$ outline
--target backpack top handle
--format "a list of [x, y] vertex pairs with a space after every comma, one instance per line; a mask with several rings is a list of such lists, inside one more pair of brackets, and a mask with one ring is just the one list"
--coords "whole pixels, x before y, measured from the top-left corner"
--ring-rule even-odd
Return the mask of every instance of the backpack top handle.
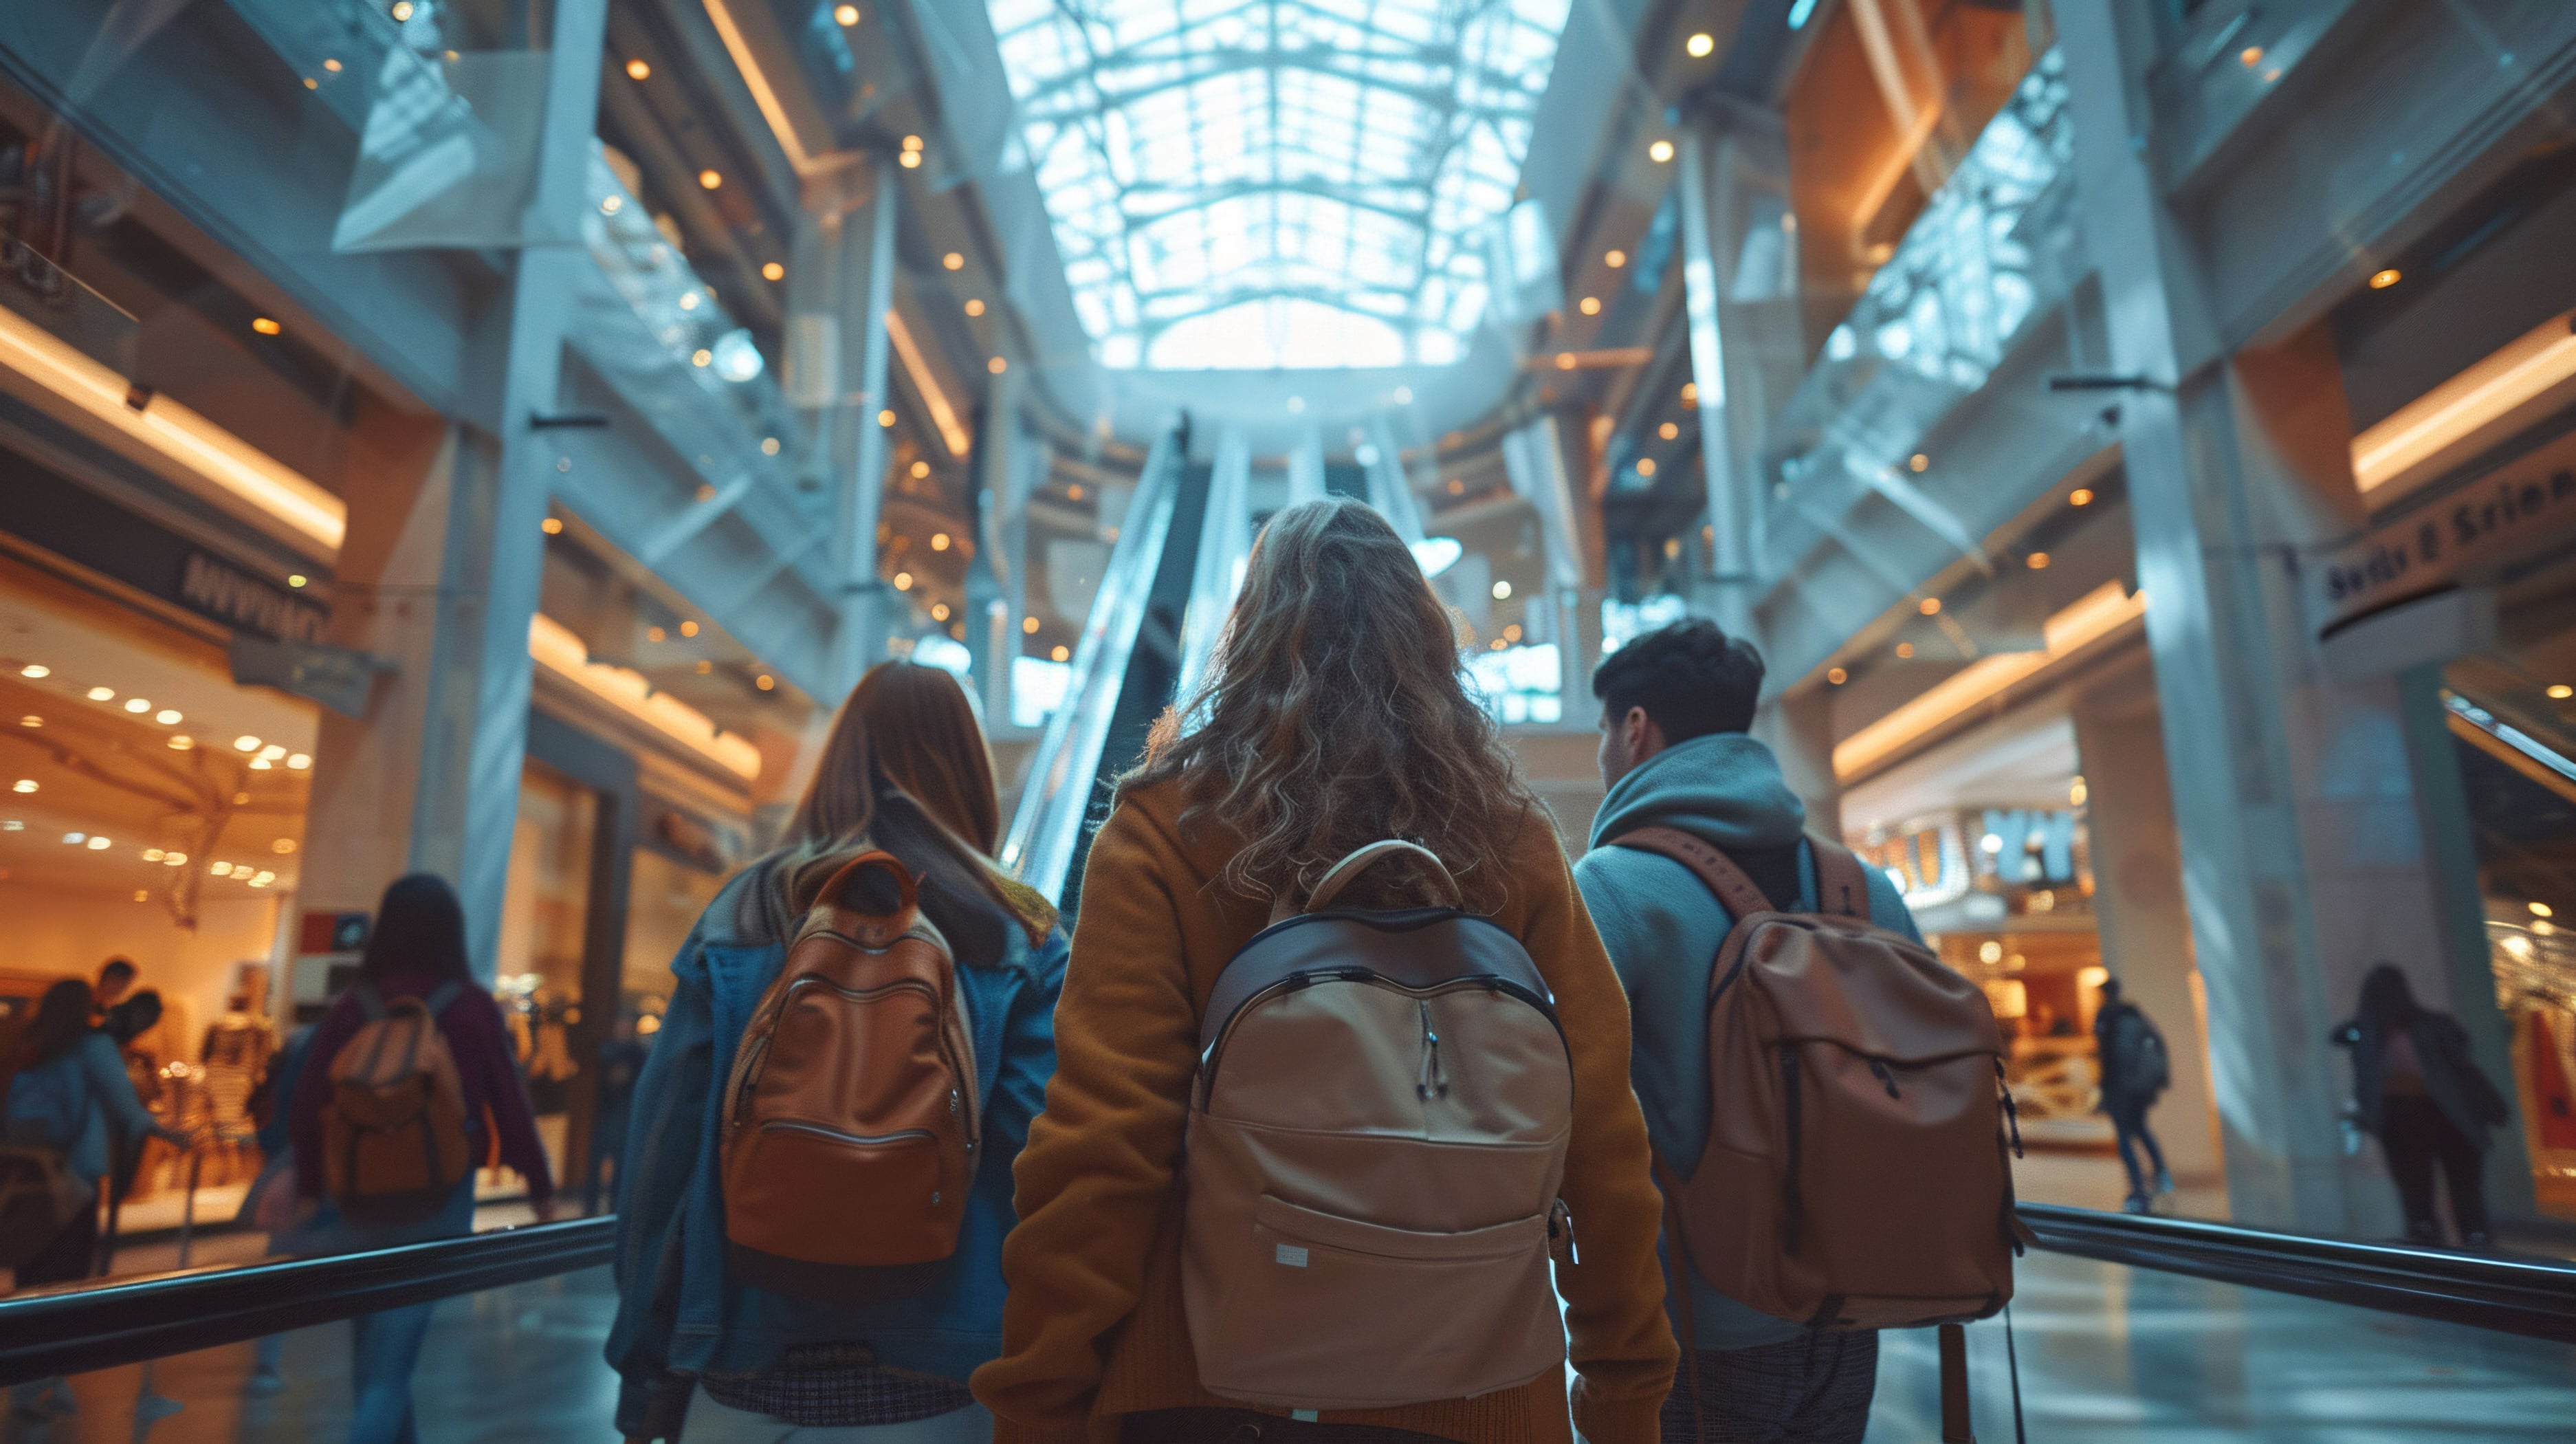
[[[848, 933], [865, 946], [882, 949], [913, 929], [917, 919], [918, 885], [911, 871], [889, 852], [879, 849], [862, 853], [838, 869], [817, 896], [815, 911], [826, 915], [831, 929]], [[895, 883], [899, 899], [894, 909], [881, 911], [861, 906], [851, 896], [851, 889], [865, 873], [880, 872]]]
[[1372, 865], [1395, 854], [1410, 854], [1427, 867], [1446, 896], [1441, 905], [1460, 909], [1464, 904], [1463, 891], [1438, 856], [1419, 844], [1399, 839], [1388, 839], [1362, 846], [1334, 865], [1317, 883], [1301, 912], [1312, 913], [1325, 912], [1347, 887]]

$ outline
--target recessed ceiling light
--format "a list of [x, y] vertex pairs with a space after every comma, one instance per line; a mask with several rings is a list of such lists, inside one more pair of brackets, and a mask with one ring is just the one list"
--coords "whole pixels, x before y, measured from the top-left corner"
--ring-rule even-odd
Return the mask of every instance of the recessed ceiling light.
[[682, 620], [679, 629], [683, 637], [695, 637], [700, 631], [699, 625], [693, 620]]
[[942, 260], [943, 267], [951, 272], [962, 270], [965, 260], [961, 253], [951, 251], [943, 255]]
[[1689, 36], [1685, 43], [1686, 53], [1695, 58], [1704, 58], [1712, 54], [1716, 43], [1711, 33], [1699, 32]]
[[1649, 144], [1649, 158], [1657, 163], [1668, 163], [1674, 156], [1674, 145], [1668, 140], [1659, 139]]
[[209, 865], [209, 872], [215, 876], [229, 876], [233, 870], [233, 865], [227, 861], [217, 861]]
[[710, 168], [700, 171], [698, 181], [702, 188], [711, 191], [718, 189], [723, 184], [723, 178], [720, 172]]
[[163, 865], [173, 867], [184, 866], [188, 860], [188, 855], [183, 852], [172, 851], [165, 852], [161, 860]]
[[262, 740], [258, 736], [246, 734], [236, 738], [234, 745], [236, 750], [247, 753], [257, 752], [262, 745]]
[[111, 700], [116, 696], [114, 689], [104, 686], [95, 686], [87, 690], [86, 696], [89, 700], [102, 702]]
[[12, 791], [18, 794], [31, 794], [39, 791], [39, 784], [33, 779], [21, 778], [13, 784]]
[[183, 720], [183, 714], [176, 709], [169, 709], [165, 708], [154, 715], [154, 721], [163, 726], [175, 725]]
[[625, 69], [630, 78], [639, 82], [649, 78], [652, 72], [651, 67], [647, 61], [639, 57], [630, 59], [626, 64]]
[[2555, 700], [2565, 700], [2571, 697], [2576, 697], [2576, 688], [2566, 684], [2553, 684], [2546, 688], [2547, 696]]
[[42, 679], [50, 675], [50, 668], [42, 664], [34, 663], [27, 663], [20, 668], [20, 676], [30, 679]]
[[979, 317], [984, 314], [986, 304], [979, 298], [969, 298], [964, 304], [963, 308], [966, 314], [971, 317]]
[[27, 714], [20, 717], [19, 726], [26, 728], [42, 728], [44, 719], [38, 714]]
[[287, 767], [292, 770], [308, 770], [312, 765], [312, 759], [309, 754], [299, 753], [292, 753], [285, 759]]
[[765, 279], [775, 282], [784, 279], [785, 269], [782, 263], [774, 261], [765, 263], [762, 267], [762, 274]]
[[857, 5], [844, 3], [836, 6], [833, 11], [833, 17], [836, 23], [845, 28], [857, 26], [861, 18], [861, 13]]
[[112, 840], [102, 835], [91, 835], [84, 845], [88, 850], [97, 851], [102, 851], [112, 846]]
[[170, 749], [182, 751], [192, 750], [195, 745], [193, 739], [184, 734], [180, 734], [169, 737], [167, 745]]
[[131, 714], [143, 714], [152, 710], [152, 704], [147, 700], [139, 697], [128, 699], [124, 704], [124, 710]]
[[2071, 506], [2081, 507], [2091, 504], [2095, 497], [2095, 493], [2088, 488], [2079, 488], [2072, 492], [2068, 499]]

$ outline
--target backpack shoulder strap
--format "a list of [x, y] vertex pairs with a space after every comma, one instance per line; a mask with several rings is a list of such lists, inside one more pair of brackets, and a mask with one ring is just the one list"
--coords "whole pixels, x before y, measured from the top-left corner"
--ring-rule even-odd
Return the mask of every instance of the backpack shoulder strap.
[[1818, 838], [1809, 838], [1817, 878], [1819, 913], [1869, 921], [1871, 913], [1865, 866], [1849, 848]]
[[1664, 856], [1690, 869], [1724, 906], [1735, 923], [1757, 913], [1779, 910], [1733, 859], [1704, 840], [1678, 828], [1656, 825], [1631, 830], [1605, 843]]
[[435, 1019], [462, 995], [465, 990], [465, 983], [451, 979], [428, 994], [423, 1001], [422, 1006], [429, 1016]]

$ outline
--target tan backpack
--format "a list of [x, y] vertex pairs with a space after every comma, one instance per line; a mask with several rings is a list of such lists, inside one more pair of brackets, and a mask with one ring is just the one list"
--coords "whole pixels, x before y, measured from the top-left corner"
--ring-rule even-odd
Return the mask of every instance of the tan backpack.
[[[966, 1001], [957, 986], [955, 960], [938, 930], [918, 912], [915, 878], [893, 855], [875, 850], [844, 865], [821, 891], [743, 1035], [725, 1094], [722, 1175], [729, 1263], [739, 1281], [799, 1297], [863, 1304], [916, 1294], [931, 1286], [956, 1248], [976, 1156], [981, 1113]], [[870, 872], [890, 881], [899, 899], [890, 911], [868, 908], [852, 893]]]
[[[1561, 1368], [1566, 1354], [1550, 1264], [1560, 1236], [1571, 1262], [1572, 1221], [1558, 1197], [1572, 1118], [1572, 1067], [1546, 984], [1520, 943], [1496, 924], [1463, 912], [1456, 882], [1425, 848], [1390, 840], [1359, 849], [1326, 873], [1301, 913], [1282, 911], [1226, 964], [1202, 1017], [1202, 1060], [1187, 1124], [1182, 1290], [1202, 1385], [1227, 1399], [1298, 1410], [1374, 1408], [1477, 1395], [1523, 1383]], [[1335, 909], [1334, 902], [1365, 867], [1398, 854], [1408, 854], [1446, 893], [1442, 905], [1395, 911]]]
[[2010, 1300], [2021, 1226], [2015, 1217], [2006, 1136], [2018, 1150], [1999, 1030], [1983, 992], [1921, 945], [1870, 924], [1864, 865], [1845, 848], [1812, 842], [1822, 913], [1780, 912], [1729, 857], [1690, 833], [1658, 825], [1609, 840], [1684, 863], [1714, 892], [1734, 921], [1717, 955], [1709, 991], [1708, 1045], [1712, 1109], [1708, 1147], [1688, 1181], [1662, 1176], [1685, 1258], [1712, 1287], [1765, 1313], [1830, 1331], [1914, 1327], [1990, 1317]]
[[464, 1098], [459, 1072], [436, 1018], [466, 990], [460, 982], [445, 983], [425, 998], [384, 999], [372, 983], [360, 982], [356, 993], [367, 1019], [331, 1059], [324, 1129], [326, 1189], [343, 1214], [360, 1222], [400, 1222], [434, 1215], [471, 1170]]

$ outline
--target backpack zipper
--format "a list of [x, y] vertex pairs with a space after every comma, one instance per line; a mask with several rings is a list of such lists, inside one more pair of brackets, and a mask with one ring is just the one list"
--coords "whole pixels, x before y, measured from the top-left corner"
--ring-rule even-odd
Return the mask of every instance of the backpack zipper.
[[[865, 989], [847, 989], [818, 974], [806, 974], [791, 982], [763, 1028], [744, 1069], [732, 1112], [735, 1125], [746, 1120], [756, 1098], [757, 1087], [766, 1066], [776, 1028], [801, 991], [824, 988], [850, 1003], [870, 1002], [899, 991], [915, 991], [929, 996], [939, 1013], [940, 1052], [954, 1077], [971, 1081], [974, 1077], [971, 1060], [963, 1062], [949, 1055], [948, 1040], [951, 1005], [943, 1001], [929, 985], [917, 979], [906, 979]], [[975, 1153], [980, 1133], [980, 1117], [963, 1107], [959, 1089], [951, 1087], [951, 1113], [961, 1115], [967, 1152]]]
[[759, 1132], [793, 1132], [807, 1134], [842, 1143], [864, 1146], [878, 1146], [917, 1140], [935, 1140], [935, 1135], [930, 1129], [912, 1128], [881, 1135], [855, 1135], [819, 1125], [789, 1120], [772, 1120], [761, 1125]]
[[1901, 1099], [1902, 1095], [1890, 1069], [1884, 1059], [1870, 1056], [1867, 1060], [1870, 1071], [1878, 1078], [1890, 1099]]
[[[1201, 1098], [1203, 1104], [1211, 1099], [1222, 1054], [1242, 1020], [1259, 1005], [1282, 993], [1297, 991], [1324, 980], [1363, 983], [1405, 993], [1420, 1001], [1455, 991], [1479, 989], [1514, 998], [1538, 1010], [1552, 1024], [1571, 1061], [1571, 1046], [1565, 1043], [1563, 1028], [1553, 1009], [1519, 985], [1487, 974], [1453, 979], [1423, 990], [1408, 987], [1363, 968], [1298, 971], [1250, 995], [1235, 1009], [1203, 1056]], [[1426, 1083], [1429, 1078], [1430, 1060], [1426, 1060]], [[1436, 1034], [1429, 1042], [1436, 1046]]]
[[1417, 999], [1424, 1044], [1422, 1069], [1416, 1090], [1418, 1098], [1427, 1102], [1445, 1096], [1448, 1091], [1439, 1056], [1439, 1040], [1427, 997]]

